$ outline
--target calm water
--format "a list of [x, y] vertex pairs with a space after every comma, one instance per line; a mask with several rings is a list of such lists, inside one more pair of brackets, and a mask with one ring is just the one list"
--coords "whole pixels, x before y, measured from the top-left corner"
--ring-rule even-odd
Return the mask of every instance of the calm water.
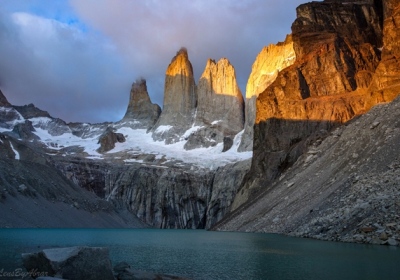
[[185, 276], [194, 279], [400, 279], [400, 249], [391, 247], [326, 242], [266, 234], [220, 232], [211, 232], [196, 230], [114, 229], [0, 229], [0, 270], [12, 271], [21, 266], [20, 254], [24, 252], [31, 252], [46, 248], [82, 245], [93, 246], [109, 246], [111, 259], [114, 264], [120, 261], [127, 261], [134, 269]]

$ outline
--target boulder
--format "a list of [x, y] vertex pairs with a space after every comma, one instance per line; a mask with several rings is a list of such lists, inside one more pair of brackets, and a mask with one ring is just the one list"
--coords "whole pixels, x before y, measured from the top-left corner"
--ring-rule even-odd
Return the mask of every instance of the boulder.
[[111, 263], [109, 256], [109, 252], [107, 248], [97, 247], [70, 247], [66, 248], [60, 248], [46, 249], [36, 253], [27, 253], [22, 255], [23, 264], [27, 271], [39, 271], [45, 273], [50, 277], [55, 277], [69, 279], [83, 279], [87, 280], [94, 279], [114, 279]]
[[123, 134], [119, 133], [115, 133], [113, 128], [111, 127], [107, 127], [106, 131], [101, 135], [98, 142], [101, 146], [96, 150], [100, 153], [104, 153], [107, 152], [111, 150], [115, 147], [115, 143], [120, 142], [118, 143], [122, 143], [126, 141], [126, 140]]
[[230, 137], [224, 137], [223, 144], [223, 148], [222, 152], [225, 152], [229, 150], [233, 145], [233, 139]]

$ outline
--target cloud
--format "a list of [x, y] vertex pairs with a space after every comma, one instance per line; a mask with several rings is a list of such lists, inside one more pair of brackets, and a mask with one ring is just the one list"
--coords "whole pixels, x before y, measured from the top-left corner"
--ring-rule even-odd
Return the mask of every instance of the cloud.
[[19, 105], [33, 103], [40, 108], [48, 111], [53, 116], [70, 121], [102, 121], [115, 120], [121, 117], [126, 109], [131, 77], [121, 61], [120, 56], [115, 53], [115, 48], [106, 40], [92, 34], [88, 34], [73, 26], [51, 19], [44, 18], [27, 13], [13, 13], [8, 17], [2, 17], [4, 32], [0, 39], [0, 51], [4, 57], [0, 66], [1, 86], [10, 103]]
[[72, 0], [71, 3], [81, 17], [111, 38], [116, 45], [123, 53], [140, 74], [148, 79], [155, 79], [162, 76], [171, 58], [180, 47], [185, 46], [189, 51], [189, 55], [197, 78], [201, 76], [208, 58], [217, 59], [227, 57], [235, 67], [243, 91], [255, 57], [264, 45], [284, 40], [286, 34], [290, 33], [290, 27], [295, 17], [295, 7], [303, 1], [272, 1], [258, 0], [236, 1], [225, 0], [213, 1], [209, 0], [139, 1], [106, 0], [96, 1], [92, 0], [86, 1]]
[[122, 118], [127, 106], [131, 83], [139, 77], [146, 77], [149, 93], [152, 100], [162, 106], [165, 71], [175, 53], [183, 46], [187, 47], [197, 80], [201, 75], [208, 58], [217, 59], [227, 57], [235, 67], [240, 88], [244, 91], [252, 64], [263, 46], [284, 40], [295, 17], [295, 7], [305, 1], [298, 0], [288, 1], [254, 0], [241, 1], [221, 0], [165, 1], [157, 0], [137, 1], [115, 0], [71, 0], [67, 2], [59, 0], [46, 1], [42, 0], [4, 0], [0, 9], [0, 51], [3, 57], [0, 67], [0, 87], [11, 103], [20, 105], [32, 103], [54, 116], [70, 121], [87, 121], [91, 122], [116, 121]]

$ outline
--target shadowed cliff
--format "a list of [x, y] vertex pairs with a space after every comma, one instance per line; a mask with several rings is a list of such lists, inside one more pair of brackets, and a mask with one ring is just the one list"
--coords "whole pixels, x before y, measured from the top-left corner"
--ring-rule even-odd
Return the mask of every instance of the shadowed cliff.
[[[292, 35], [296, 57], [295, 63], [279, 72], [274, 82], [259, 95], [256, 102], [256, 116], [254, 130], [254, 143], [252, 167], [242, 184], [241, 191], [235, 199], [233, 210], [248, 199], [249, 194], [264, 188], [280, 175], [281, 166], [290, 165], [303, 153], [298, 150], [298, 143], [307, 142], [309, 138], [321, 129], [320, 125], [309, 125], [308, 120], [326, 124], [321, 128], [327, 131], [336, 125], [344, 123], [356, 116], [365, 113], [376, 104], [393, 100], [399, 93], [382, 83], [389, 78], [380, 78], [381, 69], [388, 59], [385, 51], [393, 42], [383, 40], [383, 24], [382, 2], [376, 1], [357, 2], [325, 1], [300, 5], [297, 9], [297, 18], [292, 26]], [[290, 122], [298, 120], [303, 122], [286, 129], [277, 128], [276, 119]], [[376, 83], [381, 85], [382, 90], [376, 90]], [[398, 68], [398, 64], [392, 62], [392, 68]], [[396, 86], [396, 81], [392, 79], [389, 83]], [[379, 50], [384, 43], [383, 51]]]
[[394, 0], [372, 1], [329, 1], [308, 3], [298, 7], [296, 20], [292, 26], [296, 62], [279, 73], [276, 79], [257, 99], [257, 112], [254, 129], [254, 154], [251, 169], [245, 177], [233, 204], [231, 213], [214, 228], [221, 230], [239, 230], [284, 233], [300, 236], [331, 240], [398, 245], [397, 237], [399, 233], [396, 215], [398, 211], [398, 182], [399, 142], [398, 115], [400, 87], [399, 78], [400, 65], [398, 58], [400, 51], [398, 40], [400, 19], [400, 3]]

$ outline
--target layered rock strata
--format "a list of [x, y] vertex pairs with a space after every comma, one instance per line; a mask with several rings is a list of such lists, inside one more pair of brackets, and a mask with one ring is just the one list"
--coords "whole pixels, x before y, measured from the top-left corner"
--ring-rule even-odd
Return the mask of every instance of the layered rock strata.
[[264, 47], [257, 57], [253, 64], [251, 73], [248, 80], [246, 88], [245, 126], [244, 127], [245, 131], [242, 137], [241, 143], [238, 149], [240, 151], [251, 151], [253, 148], [253, 142], [254, 132], [253, 127], [255, 122], [256, 112], [256, 101], [259, 94], [265, 90], [269, 85], [273, 83], [278, 75], [278, 73], [295, 62], [296, 56], [293, 47], [292, 35], [288, 35], [284, 41], [277, 44], [272, 44], [267, 47]]
[[165, 140], [166, 143], [173, 143], [179, 140], [181, 135], [193, 124], [194, 117], [197, 100], [196, 88], [192, 66], [189, 60], [187, 49], [181, 48], [177, 53], [167, 68], [166, 73], [164, 93], [163, 110], [157, 122], [152, 130], [153, 134], [152, 135], [154, 140]]
[[200, 126], [201, 128], [197, 130], [188, 137], [188, 141], [185, 146], [185, 149], [189, 149], [212, 146], [222, 142], [226, 136], [232, 138], [243, 129], [244, 117], [244, 102], [243, 97], [237, 83], [236, 78], [235, 69], [225, 57], [216, 62], [210, 59], [208, 60], [204, 71], [199, 81], [197, 88], [197, 93], [198, 99], [194, 123], [194, 126]]
[[146, 80], [144, 79], [139, 79], [132, 84], [130, 94], [130, 98], [127, 110], [124, 117], [123, 117], [122, 121], [129, 122], [132, 128], [143, 128], [148, 129], [154, 126], [158, 119], [161, 113], [161, 108], [157, 104], [153, 104], [150, 99], [147, 89]]
[[[247, 175], [233, 206], [234, 210], [260, 190], [262, 186], [268, 186], [285, 170], [292, 165], [304, 151], [309, 143], [324, 136], [330, 129], [347, 121], [354, 117], [367, 111], [375, 104], [392, 100], [397, 95], [393, 92], [372, 90], [376, 74], [382, 72], [378, 70], [381, 65], [382, 29], [383, 15], [380, 1], [354, 2], [327, 1], [323, 2], [314, 2], [302, 5], [297, 8], [297, 18], [292, 26], [293, 45], [296, 55], [296, 62], [279, 73], [275, 81], [259, 95], [256, 105], [257, 111], [254, 130], [254, 153], [251, 171]], [[391, 47], [385, 43], [383, 49]]]
[[216, 170], [202, 169], [189, 164], [170, 164], [161, 167], [155, 160], [148, 160], [145, 164], [133, 163], [129, 165], [115, 163], [112, 165], [102, 162], [87, 160], [67, 160], [53, 162], [56, 166], [69, 180], [111, 202], [121, 210], [127, 209], [143, 222], [153, 227], [158, 228], [202, 229], [211, 227], [227, 213], [243, 177], [250, 167], [250, 160], [227, 165]]

